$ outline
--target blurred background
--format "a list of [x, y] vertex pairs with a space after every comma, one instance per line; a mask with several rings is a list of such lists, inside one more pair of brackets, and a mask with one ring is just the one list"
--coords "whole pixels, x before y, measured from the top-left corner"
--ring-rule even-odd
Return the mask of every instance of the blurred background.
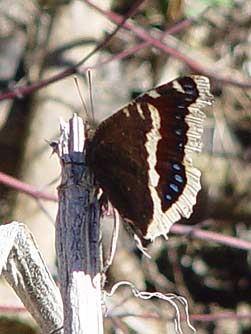
[[[218, 334], [251, 334], [251, 285], [250, 252], [242, 247], [242, 240], [251, 242], [251, 90], [251, 0], [146, 0], [133, 17], [129, 29], [121, 29], [106, 46], [79, 68], [78, 79], [82, 95], [90, 109], [88, 88], [85, 69], [89, 66], [97, 66], [92, 71], [92, 86], [95, 118], [98, 124], [137, 95], [161, 83], [167, 82], [178, 76], [201, 73], [210, 77], [215, 102], [212, 108], [208, 109], [203, 140], [203, 153], [193, 159], [202, 172], [202, 187], [193, 216], [187, 221], [178, 222], [209, 232], [217, 232], [218, 239], [204, 237], [199, 239], [194, 235], [170, 234], [168, 242], [160, 237], [149, 246], [150, 260], [140, 254], [133, 240], [121, 226], [117, 252], [114, 261], [108, 273], [105, 287], [108, 291], [118, 280], [129, 280], [142, 290], [172, 293], [186, 297], [188, 302], [191, 321], [199, 333]], [[33, 186], [38, 190], [56, 197], [60, 178], [60, 166], [48, 143], [59, 138], [59, 116], [66, 120], [75, 112], [84, 115], [84, 109], [72, 76], [67, 76], [52, 84], [47, 83], [42, 89], [36, 89], [34, 84], [53, 77], [83, 59], [116, 26], [111, 22], [112, 14], [124, 15], [136, 1], [122, 0], [113, 1], [103, 0], [88, 1], [66, 0], [1, 0], [0, 5], [0, 101], [0, 171]], [[54, 227], [57, 208], [56, 200], [42, 200], [23, 193], [22, 186], [8, 186], [0, 177], [0, 219], [1, 225], [13, 219], [25, 223], [33, 233], [49, 269], [57, 281], [57, 274], [54, 244]], [[107, 304], [111, 310], [105, 322], [105, 333], [172, 333], [173, 315], [170, 305], [162, 301], [145, 301], [133, 298], [129, 289], [120, 289]], [[36, 325], [23, 309], [21, 303], [6, 282], [0, 281], [0, 333], [37, 333]], [[104, 217], [102, 225], [104, 253], [107, 257], [114, 218]], [[151, 35], [158, 39], [161, 33], [169, 29], [172, 34], [166, 34], [162, 41], [168, 48], [162, 49], [149, 45], [143, 48], [139, 47]], [[226, 241], [225, 236], [236, 238], [235, 247]], [[123, 53], [137, 46], [137, 50], [122, 59]], [[21, 88], [18, 94], [3, 95], [17, 87]], [[100, 8], [110, 10], [106, 14], [99, 12]], [[102, 62], [113, 57], [112, 61], [101, 66]], [[143, 31], [147, 38], [143, 39], [138, 31]], [[30, 86], [29, 94], [21, 87]], [[99, 8], [94, 8], [90, 2]]]

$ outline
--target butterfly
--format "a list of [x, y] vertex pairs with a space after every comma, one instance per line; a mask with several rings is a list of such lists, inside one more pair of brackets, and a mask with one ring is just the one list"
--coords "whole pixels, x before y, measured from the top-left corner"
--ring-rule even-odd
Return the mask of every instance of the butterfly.
[[168, 83], [155, 88], [141, 95], [100, 124], [92, 137], [88, 138], [86, 145], [86, 163], [94, 174], [96, 181], [125, 222], [129, 224], [138, 238], [152, 240], [161, 235], [167, 236], [172, 225], [183, 217], [189, 218], [196, 201], [197, 194], [201, 188], [200, 181], [200, 171], [192, 165], [191, 153], [201, 151], [201, 138], [203, 131], [203, 121], [205, 116], [202, 110], [208, 105], [212, 104], [213, 97], [210, 93], [210, 84], [208, 78], [197, 75], [180, 77]]

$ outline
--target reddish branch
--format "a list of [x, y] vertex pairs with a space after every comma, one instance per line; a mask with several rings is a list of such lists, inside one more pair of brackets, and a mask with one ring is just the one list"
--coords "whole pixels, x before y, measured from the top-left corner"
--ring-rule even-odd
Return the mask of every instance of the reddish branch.
[[[220, 234], [220, 233], [204, 230], [191, 226], [184, 225], [180, 224], [174, 224], [171, 229], [171, 232], [175, 234], [186, 235], [192, 238], [199, 239], [207, 241], [211, 241], [231, 247], [244, 250], [251, 251], [251, 242], [250, 242], [237, 238]], [[42, 199], [52, 201], [57, 201], [57, 197], [37, 190], [34, 186], [29, 185], [10, 176], [0, 172], [0, 183], [4, 184], [10, 187], [18, 190], [34, 198], [38, 199]]]
[[4, 93], [0, 96], [0, 101], [17, 97], [20, 98], [26, 95], [51, 84], [67, 77], [78, 72], [78, 68], [85, 62], [93, 55], [108, 44], [115, 34], [121, 29], [128, 19], [134, 15], [137, 11], [139, 7], [145, 0], [137, 0], [131, 7], [124, 17], [120, 21], [120, 23], [116, 26], [115, 30], [102, 41], [98, 46], [79, 62], [74, 66], [68, 68], [62, 72], [48, 79], [42, 80], [38, 82], [33, 84], [20, 87], [8, 92]]
[[233, 237], [220, 234], [216, 232], [213, 232], [200, 229], [193, 226], [190, 226], [178, 224], [174, 224], [171, 228], [171, 232], [176, 234], [185, 235], [186, 235], [192, 238], [204, 240], [208, 241], [212, 241], [218, 243], [231, 247], [244, 250], [249, 251], [251, 250], [251, 242], [246, 241], [238, 238]]
[[[251, 242], [246, 241], [238, 238], [223, 235], [219, 233], [200, 229], [193, 226], [189, 226], [180, 224], [174, 224], [171, 229], [171, 233], [182, 235], [186, 235], [192, 238], [199, 239], [207, 241], [211, 241], [231, 247], [244, 250], [249, 251], [251, 250]], [[5, 185], [18, 190], [36, 199], [42, 199], [52, 201], [57, 201], [57, 197], [37, 190], [34, 186], [29, 185], [10, 176], [1, 172], [0, 173], [0, 183], [5, 184]]]
[[[79, 65], [81, 65], [95, 53], [102, 48], [104, 48], [121, 27], [123, 27], [135, 33], [139, 37], [145, 41], [131, 49], [112, 57], [105, 61], [92, 67], [93, 68], [97, 68], [106, 64], [114, 59], [124, 58], [146, 47], [151, 45], [162, 51], [183, 61], [193, 70], [198, 73], [201, 73], [212, 78], [212, 79], [244, 88], [251, 88], [251, 82], [235, 80], [231, 78], [222, 76], [206, 68], [202, 65], [173, 48], [161, 42], [163, 35], [159, 34], [158, 38], [153, 37], [147, 32], [141, 28], [137, 27], [130, 22], [127, 22], [128, 18], [132, 17], [142, 2], [142, 0], [136, 2], [133, 7], [123, 19], [118, 15], [112, 12], [103, 9], [96, 5], [91, 0], [86, 0], [86, 3], [93, 7], [113, 21], [118, 24], [118, 25], [112, 34], [106, 38], [86, 57], [74, 66], [70, 67], [56, 75], [50, 78], [28, 85], [18, 87], [15, 89], [0, 95], [0, 101], [17, 97], [19, 98], [36, 91], [42, 88], [78, 72]], [[168, 33], [172, 34], [186, 27], [194, 21], [194, 19], [189, 19], [181, 22], [166, 31], [164, 34]], [[80, 73], [85, 72], [87, 68], [83, 68]]]
[[[251, 81], [241, 81], [230, 78], [232, 77], [219, 75], [215, 72], [210, 69], [206, 69], [204, 66], [188, 57], [184, 54], [173, 48], [161, 42], [160, 37], [156, 38], [152, 36], [147, 32], [143, 29], [135, 26], [132, 22], [126, 22], [123, 27], [131, 31], [140, 38], [146, 41], [153, 46], [158, 49], [166, 53], [167, 54], [171, 55], [187, 64], [191, 69], [197, 73], [200, 73], [220, 82], [234, 85], [239, 87], [246, 88], [251, 88]], [[117, 24], [121, 22], [122, 18], [120, 16], [113, 12], [103, 9], [96, 5], [90, 0], [86, 0], [86, 4], [87, 3], [101, 13]]]
[[0, 183], [1, 183], [11, 188], [16, 189], [36, 199], [42, 199], [57, 202], [57, 196], [51, 195], [44, 192], [38, 190], [33, 186], [32, 186], [4, 173], [0, 172]]

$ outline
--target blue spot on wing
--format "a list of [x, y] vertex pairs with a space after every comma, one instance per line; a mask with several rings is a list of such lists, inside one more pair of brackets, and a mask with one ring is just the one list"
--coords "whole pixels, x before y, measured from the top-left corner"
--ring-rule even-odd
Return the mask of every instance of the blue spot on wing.
[[194, 95], [194, 90], [188, 89], [190, 90], [186, 90], [185, 93], [189, 95]]
[[183, 88], [187, 88], [193, 90], [194, 90], [193, 85], [189, 83], [182, 83]]
[[176, 131], [175, 129], [175, 133], [179, 136], [183, 135], [182, 134], [182, 130], [181, 129], [177, 129]]
[[187, 102], [192, 102], [194, 100], [193, 97], [188, 96], [183, 99]]
[[170, 194], [166, 194], [165, 197], [168, 201], [171, 201], [172, 200], [172, 196]]
[[183, 179], [181, 175], [177, 174], [174, 175], [175, 180], [179, 183], [183, 183]]
[[181, 165], [177, 164], [178, 163], [173, 163], [172, 166], [174, 170], [179, 171], [181, 170]]
[[177, 185], [173, 183], [170, 183], [169, 185], [170, 189], [177, 193], [179, 192], [179, 189]]
[[183, 143], [178, 143], [177, 149], [180, 151], [183, 149]]

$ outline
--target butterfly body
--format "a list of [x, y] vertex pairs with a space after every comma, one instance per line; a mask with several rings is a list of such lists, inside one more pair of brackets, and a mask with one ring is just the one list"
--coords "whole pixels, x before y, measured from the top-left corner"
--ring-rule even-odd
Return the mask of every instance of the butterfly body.
[[189, 152], [201, 150], [202, 123], [204, 115], [200, 109], [211, 102], [212, 98], [209, 92], [209, 83], [207, 78], [198, 76], [180, 78], [152, 90], [140, 96], [106, 120], [99, 126], [94, 135], [87, 143], [86, 151], [87, 163], [99, 184], [112, 204], [117, 209], [124, 220], [130, 224], [137, 235], [149, 239], [153, 239], [159, 235], [166, 235], [172, 224], [181, 218], [190, 216], [200, 187], [200, 172], [192, 166]]

